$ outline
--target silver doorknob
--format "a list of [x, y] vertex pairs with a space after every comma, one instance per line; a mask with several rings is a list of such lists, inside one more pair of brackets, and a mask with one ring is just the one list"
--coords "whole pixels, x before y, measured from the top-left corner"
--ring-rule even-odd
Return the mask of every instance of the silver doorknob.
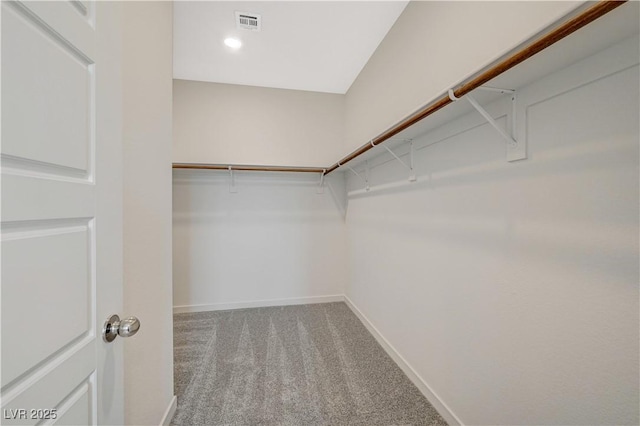
[[130, 337], [136, 334], [140, 327], [140, 322], [135, 316], [130, 316], [122, 320], [121, 321], [118, 315], [111, 315], [106, 321], [103, 328], [103, 340], [108, 343], [113, 341], [117, 336], [126, 337]]

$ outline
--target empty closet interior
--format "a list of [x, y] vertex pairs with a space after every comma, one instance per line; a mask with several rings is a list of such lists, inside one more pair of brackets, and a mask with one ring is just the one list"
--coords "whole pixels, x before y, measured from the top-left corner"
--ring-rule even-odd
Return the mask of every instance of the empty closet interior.
[[[181, 19], [194, 4], [174, 4], [173, 163], [173, 306], [175, 314], [343, 301], [448, 424], [637, 424], [639, 420], [639, 92], [639, 2], [431, 2], [409, 1], [345, 93], [174, 78], [181, 51]], [[269, 31], [269, 13], [262, 13], [262, 33]], [[242, 61], [241, 53], [230, 53], [230, 61]], [[250, 32], [243, 50], [259, 32]]]

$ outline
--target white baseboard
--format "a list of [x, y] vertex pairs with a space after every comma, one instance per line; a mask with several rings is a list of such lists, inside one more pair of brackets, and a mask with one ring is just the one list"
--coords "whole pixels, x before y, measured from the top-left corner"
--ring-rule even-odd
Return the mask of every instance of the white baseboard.
[[438, 396], [431, 388], [400, 354], [384, 337], [362, 312], [357, 308], [349, 298], [345, 294], [344, 300], [347, 305], [360, 320], [383, 348], [386, 352], [396, 363], [444, 419], [446, 420], [449, 425], [464, 425], [461, 421], [443, 401]]
[[176, 410], [177, 406], [177, 396], [174, 395], [170, 402], [170, 403], [165, 412], [163, 416], [161, 421], [160, 426], [169, 426], [172, 420]]
[[338, 295], [316, 296], [296, 298], [270, 299], [239, 302], [212, 304], [186, 305], [173, 306], [174, 315], [176, 313], [201, 312], [208, 311], [229, 310], [247, 308], [294, 305], [305, 304], [340, 302], [344, 301], [344, 295]]

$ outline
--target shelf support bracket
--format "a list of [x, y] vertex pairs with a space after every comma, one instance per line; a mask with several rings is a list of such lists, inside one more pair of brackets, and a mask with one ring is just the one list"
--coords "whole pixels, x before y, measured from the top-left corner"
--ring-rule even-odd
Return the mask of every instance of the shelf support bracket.
[[466, 95], [468, 100], [471, 104], [487, 121], [510, 145], [517, 145], [517, 141], [502, 128], [491, 116], [471, 95]]
[[228, 167], [229, 173], [229, 193], [237, 193], [237, 189], [235, 185], [235, 178], [232, 166], [230, 166]]
[[408, 179], [409, 182], [416, 182], [417, 178], [414, 169], [414, 145], [412, 139], [409, 143], [409, 157], [410, 161], [409, 166], [410, 173], [411, 173]]
[[355, 170], [350, 166], [347, 165], [346, 167], [357, 176], [365, 183], [365, 190], [368, 191], [370, 190], [369, 180], [368, 165], [368, 161], [367, 164], [367, 168], [365, 171], [365, 176], [363, 176]]
[[[511, 97], [511, 110], [508, 116], [510, 126], [509, 131], [502, 128], [493, 118], [477, 101], [471, 94], [464, 95], [469, 102], [501, 136], [506, 141], [507, 157], [507, 161], [514, 161], [521, 160], [526, 158], [526, 149], [524, 141], [518, 141], [516, 138], [516, 117], [517, 113], [516, 104], [517, 98], [516, 91], [512, 89], [507, 89], [484, 86], [477, 87], [477, 90], [481, 90], [497, 92], [504, 94], [509, 94]], [[453, 102], [461, 99], [456, 97], [452, 89], [448, 91], [449, 97]]]
[[408, 179], [411, 182], [416, 182], [416, 177], [413, 171], [413, 154], [414, 152], [413, 147], [413, 143], [411, 140], [410, 144], [409, 159], [409, 164], [407, 164], [396, 154], [386, 145], [382, 145], [400, 164], [410, 171], [411, 174]]
[[317, 194], [323, 194], [324, 192], [324, 178], [326, 171], [326, 169], [323, 169], [322, 173], [320, 175], [320, 179], [318, 187], [316, 191]]

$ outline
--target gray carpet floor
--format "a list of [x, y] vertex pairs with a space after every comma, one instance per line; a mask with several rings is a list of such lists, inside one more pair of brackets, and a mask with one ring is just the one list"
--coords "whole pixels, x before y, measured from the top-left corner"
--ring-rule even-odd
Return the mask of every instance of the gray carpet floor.
[[299, 426], [334, 425], [447, 425], [442, 418], [379, 345], [359, 320], [344, 303], [318, 304], [181, 314], [174, 315], [175, 387], [178, 403], [172, 425], [294, 425]]

